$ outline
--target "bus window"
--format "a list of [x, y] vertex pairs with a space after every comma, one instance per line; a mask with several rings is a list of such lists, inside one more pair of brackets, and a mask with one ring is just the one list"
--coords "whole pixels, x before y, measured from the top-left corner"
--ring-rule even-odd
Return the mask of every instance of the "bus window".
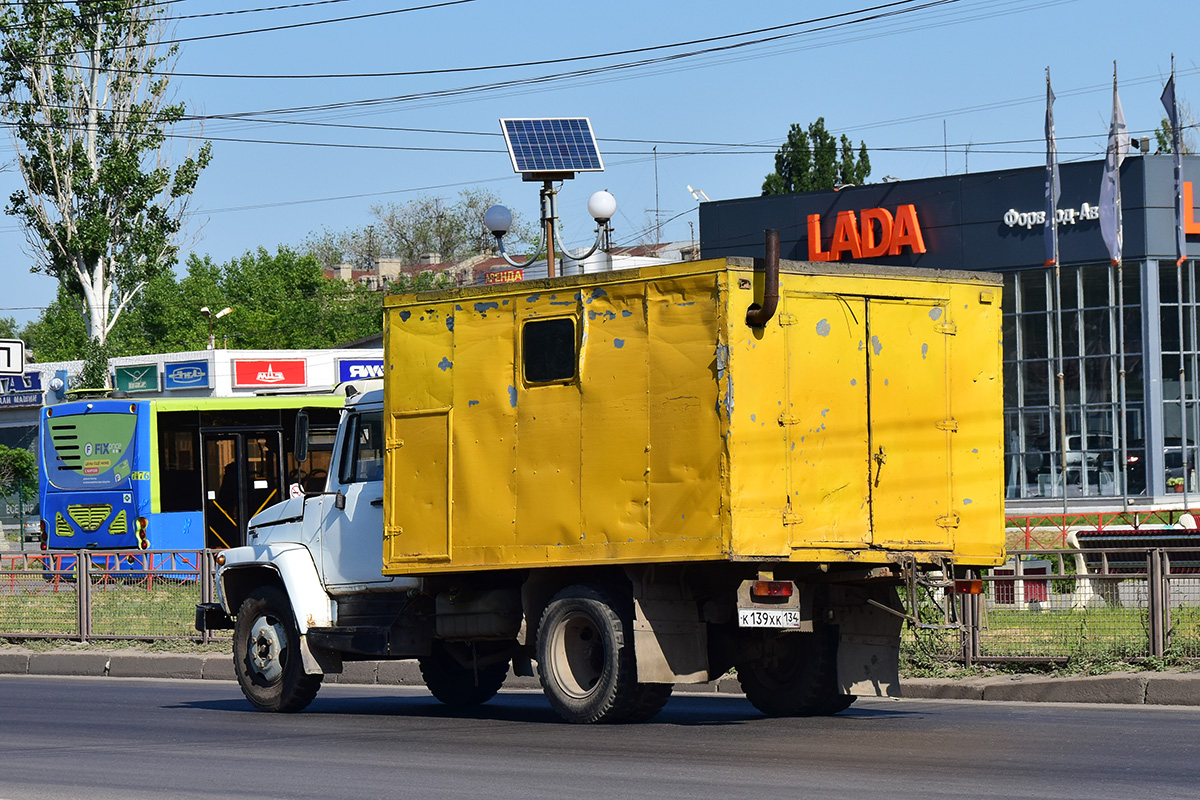
[[199, 433], [197, 416], [194, 412], [162, 414], [159, 418], [159, 455], [160, 459], [159, 488], [161, 512], [202, 512], [204, 500], [201, 465], [199, 454]]
[[294, 455], [295, 418], [294, 414], [284, 427], [286, 457], [287, 483], [289, 487], [298, 483], [304, 492], [319, 492], [324, 490], [338, 428], [340, 409], [334, 408], [311, 407], [306, 409], [309, 418], [308, 457], [304, 462], [298, 462]]
[[113, 413], [102, 411], [87, 413], [61, 413], [55, 416], [47, 416], [45, 423], [46, 432], [42, 437], [42, 457], [47, 479], [57, 489], [93, 489], [116, 488], [129, 478], [132, 470], [134, 433], [137, 419], [133, 413]]

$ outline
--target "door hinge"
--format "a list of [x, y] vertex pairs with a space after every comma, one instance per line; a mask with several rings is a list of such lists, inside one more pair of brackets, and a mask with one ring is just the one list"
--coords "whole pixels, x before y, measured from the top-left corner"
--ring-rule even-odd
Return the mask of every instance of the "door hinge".
[[798, 417], [784, 413], [779, 418], [779, 425], [784, 426], [797, 424], [802, 420]]
[[939, 527], [950, 529], [957, 528], [960, 522], [960, 518], [956, 513], [951, 513], [937, 518], [936, 523]]
[[934, 424], [937, 429], [953, 432], [957, 432], [958, 426], [956, 419], [952, 418], [949, 419], [936, 421]]
[[957, 325], [949, 321], [945, 321], [937, 326], [937, 330], [941, 333], [947, 335], [955, 335], [957, 332]]
[[793, 325], [797, 323], [797, 317], [794, 315], [785, 313], [781, 313], [776, 316], [779, 325], [784, 326]]

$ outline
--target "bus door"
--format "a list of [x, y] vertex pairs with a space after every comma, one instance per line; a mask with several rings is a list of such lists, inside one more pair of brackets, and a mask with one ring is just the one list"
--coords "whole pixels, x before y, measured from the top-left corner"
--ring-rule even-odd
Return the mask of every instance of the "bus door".
[[204, 477], [205, 481], [205, 546], [209, 548], [235, 547], [244, 544], [248, 521], [254, 514], [284, 498], [281, 474], [281, 433], [277, 431], [254, 431], [202, 432], [205, 461]]

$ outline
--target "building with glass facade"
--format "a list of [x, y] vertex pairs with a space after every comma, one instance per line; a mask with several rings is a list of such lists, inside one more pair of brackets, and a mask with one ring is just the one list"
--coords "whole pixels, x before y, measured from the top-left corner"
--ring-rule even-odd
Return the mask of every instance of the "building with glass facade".
[[1200, 157], [1183, 157], [1184, 221], [1188, 254], [1177, 264], [1173, 161], [1170, 155], [1128, 157], [1121, 171], [1124, 233], [1123, 264], [1113, 266], [1100, 232], [1098, 204], [1104, 161], [1062, 164], [1059, 210], [1059, 268], [1045, 266], [1045, 168], [1040, 167], [876, 184], [828, 191], [712, 202], [700, 206], [701, 250], [704, 257], [762, 256], [764, 228], [780, 230], [782, 258], [1003, 272], [1006, 467], [1005, 486], [1010, 513], [1176, 504], [1200, 493], [1197, 481], [1200, 433], [1200, 354], [1196, 263], [1200, 255], [1200, 213], [1194, 208], [1192, 182], [1200, 182]]

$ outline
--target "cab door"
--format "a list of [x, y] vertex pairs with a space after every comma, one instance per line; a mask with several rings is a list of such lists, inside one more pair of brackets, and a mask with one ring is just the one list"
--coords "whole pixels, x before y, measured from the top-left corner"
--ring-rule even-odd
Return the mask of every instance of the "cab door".
[[383, 465], [384, 443], [383, 418], [381, 410], [349, 414], [343, 429], [343, 436], [334, 455], [335, 484], [345, 498], [344, 508], [339, 509], [336, 497], [327, 494], [321, 497], [320, 554], [323, 581], [328, 586], [386, 583], [393, 579], [382, 575], [383, 557]]

